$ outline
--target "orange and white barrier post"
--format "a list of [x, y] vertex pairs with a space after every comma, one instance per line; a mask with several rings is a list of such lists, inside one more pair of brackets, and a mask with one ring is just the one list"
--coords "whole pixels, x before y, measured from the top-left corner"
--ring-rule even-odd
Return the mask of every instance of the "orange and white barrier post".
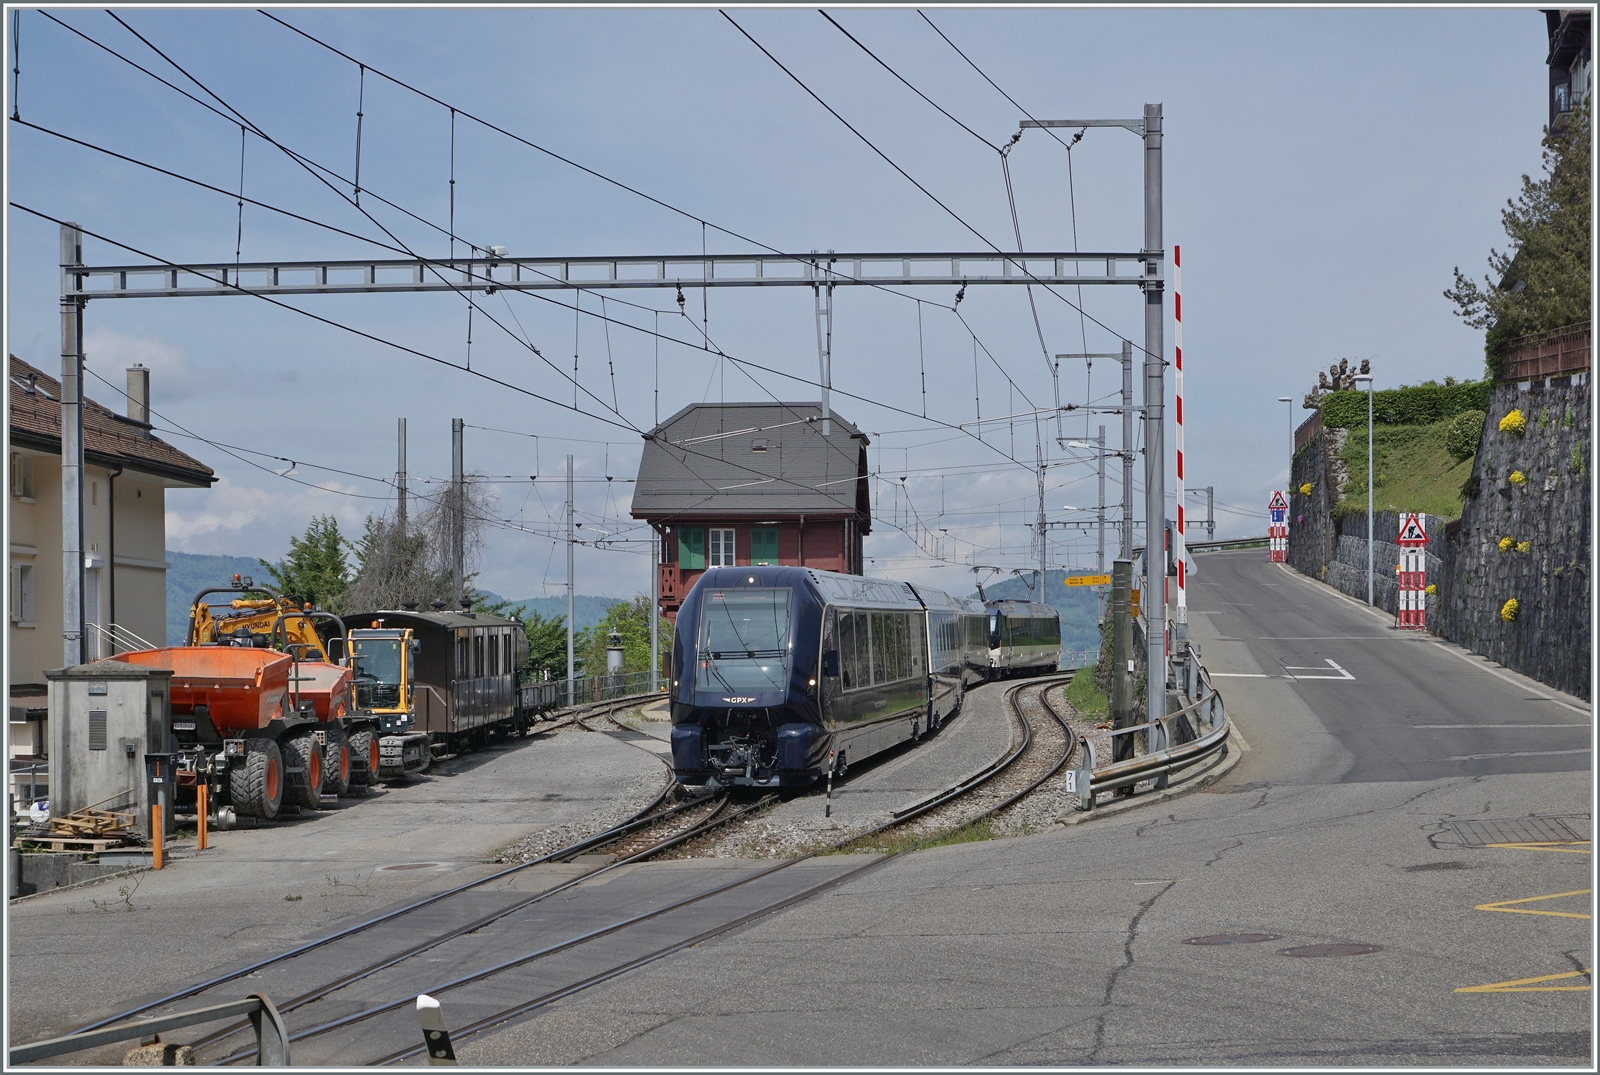
[[1269, 562], [1286, 562], [1288, 528], [1287, 517], [1289, 506], [1285, 492], [1280, 490], [1272, 493], [1269, 502]]
[[1419, 516], [1410, 512], [1402, 519], [1397, 540], [1401, 550], [1397, 573], [1398, 594], [1397, 611], [1397, 627], [1420, 630], [1425, 628], [1426, 596], [1426, 561], [1425, 546], [1430, 542]]

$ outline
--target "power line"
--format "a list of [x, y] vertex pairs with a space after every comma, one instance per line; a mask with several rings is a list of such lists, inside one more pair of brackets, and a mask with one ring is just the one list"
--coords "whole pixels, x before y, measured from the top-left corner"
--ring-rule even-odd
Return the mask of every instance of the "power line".
[[[804, 91], [886, 163], [964, 228], [998, 254], [1006, 254], [1001, 248], [952, 209], [897, 163], [846, 119], [723, 10], [718, 12], [737, 30]], [[1141, 351], [1145, 349], [1094, 317], [1033, 274], [1024, 263], [1017, 263], [1021, 272], [1069, 307], [1075, 310], [1118, 339]]]

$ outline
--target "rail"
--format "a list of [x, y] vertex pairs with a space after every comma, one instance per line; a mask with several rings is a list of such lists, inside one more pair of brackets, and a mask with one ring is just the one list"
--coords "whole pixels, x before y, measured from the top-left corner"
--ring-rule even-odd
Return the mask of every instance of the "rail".
[[289, 1035], [280, 1013], [264, 993], [252, 993], [245, 999], [155, 1018], [127, 1022], [9, 1048], [8, 1065], [26, 1063], [135, 1038], [140, 1038], [193, 1025], [248, 1015], [256, 1035], [258, 1066], [286, 1067], [290, 1064]]
[[[1173, 661], [1181, 696], [1196, 700], [1159, 720], [1082, 737], [1084, 748], [1079, 768], [1074, 772], [1072, 787], [1079, 799], [1079, 811], [1093, 810], [1098, 793], [1131, 787], [1143, 781], [1154, 780], [1156, 789], [1166, 788], [1170, 775], [1206, 760], [1224, 750], [1231, 731], [1222, 700], [1195, 650], [1190, 649], [1185, 659]], [[1132, 758], [1116, 760], [1118, 737], [1130, 737], [1135, 751], [1139, 749], [1142, 732], [1144, 753]], [[1102, 765], [1100, 757], [1112, 759]]]

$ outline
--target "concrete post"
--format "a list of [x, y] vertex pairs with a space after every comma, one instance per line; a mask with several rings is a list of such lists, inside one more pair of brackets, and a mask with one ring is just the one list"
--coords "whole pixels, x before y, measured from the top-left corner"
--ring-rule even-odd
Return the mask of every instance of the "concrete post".
[[1097, 447], [1098, 467], [1097, 536], [1097, 572], [1101, 574], [1105, 573], [1105, 513], [1106, 503], [1105, 428], [1102, 424], [1098, 429]]
[[567, 613], [566, 617], [567, 639], [567, 706], [571, 707], [574, 703], [575, 638], [574, 625], [574, 549], [573, 456], [567, 455], [566, 501], [567, 557]]
[[407, 513], [408, 506], [407, 501], [407, 419], [401, 416], [398, 420], [398, 457], [397, 480], [398, 508], [397, 512], [399, 535], [402, 540], [406, 537], [408, 524]]
[[[1131, 605], [1133, 566], [1131, 559], [1119, 558], [1113, 564], [1112, 600], [1113, 634], [1111, 713], [1114, 728], [1124, 728], [1135, 724], [1132, 665], [1133, 659], [1133, 639]], [[1118, 736], [1114, 741], [1113, 760], [1127, 760], [1133, 756], [1133, 736]]]
[[1124, 559], [1132, 560], [1133, 526], [1133, 459], [1134, 447], [1133, 424], [1133, 400], [1132, 343], [1125, 339], [1122, 344], [1122, 377], [1121, 400], [1122, 435], [1122, 527], [1119, 556]]
[[465, 581], [464, 572], [464, 542], [465, 519], [463, 419], [452, 419], [451, 551], [452, 561], [452, 582], [455, 607], [460, 608], [463, 597]]
[[66, 667], [84, 663], [87, 651], [84, 636], [83, 468], [84, 464], [82, 371], [84, 359], [82, 345], [84, 299], [79, 297], [80, 280], [70, 269], [82, 264], [82, 234], [76, 224], [63, 224], [60, 233], [61, 297], [61, 373], [62, 435], [61, 477], [63, 601], [63, 660]]

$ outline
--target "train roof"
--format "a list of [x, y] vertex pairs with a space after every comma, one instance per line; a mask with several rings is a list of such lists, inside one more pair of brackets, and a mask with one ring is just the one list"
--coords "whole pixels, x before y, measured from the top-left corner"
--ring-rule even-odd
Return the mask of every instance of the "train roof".
[[476, 613], [460, 611], [381, 610], [346, 613], [341, 616], [349, 629], [370, 628], [373, 620], [382, 620], [384, 627], [428, 627], [447, 630], [471, 627], [520, 625], [520, 621], [493, 614], [480, 612]]
[[1044, 604], [1028, 601], [1004, 599], [985, 602], [985, 609], [992, 611], [997, 611], [1006, 615], [1060, 616], [1054, 607]]

